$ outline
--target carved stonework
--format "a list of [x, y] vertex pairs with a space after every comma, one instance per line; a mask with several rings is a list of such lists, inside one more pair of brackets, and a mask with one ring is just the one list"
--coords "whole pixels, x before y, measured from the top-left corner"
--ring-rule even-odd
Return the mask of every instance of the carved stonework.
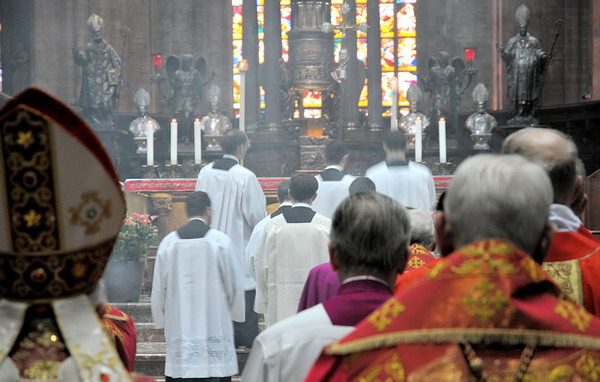
[[319, 170], [325, 167], [325, 146], [329, 140], [329, 137], [313, 137], [301, 136], [299, 139], [300, 146], [301, 170]]
[[158, 193], [152, 195], [150, 200], [151, 200], [152, 205], [160, 217], [161, 216], [167, 216], [170, 212], [172, 208], [173, 196], [165, 193]]

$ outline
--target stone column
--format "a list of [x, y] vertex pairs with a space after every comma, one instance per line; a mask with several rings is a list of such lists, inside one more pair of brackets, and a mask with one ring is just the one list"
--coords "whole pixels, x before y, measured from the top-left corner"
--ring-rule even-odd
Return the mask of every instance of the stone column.
[[265, 91], [266, 115], [266, 123], [268, 128], [272, 129], [276, 128], [281, 120], [281, 95], [280, 88], [281, 84], [280, 67], [280, 62], [282, 49], [281, 34], [281, 21], [280, 0], [265, 0], [264, 3], [265, 28], [264, 29], [265, 37], [264, 41], [265, 45], [264, 81]]
[[[348, 31], [344, 39], [343, 44], [347, 49], [349, 57], [357, 57], [357, 35], [355, 30], [351, 30], [353, 31]], [[357, 9], [355, 0], [346, 0], [345, 2], [350, 8], [349, 12], [345, 18], [346, 22], [351, 25], [356, 25], [356, 15]]]
[[367, 64], [368, 106], [368, 127], [371, 129], [379, 129], [383, 127], [382, 108], [381, 64], [381, 47], [380, 24], [379, 0], [368, 0], [367, 5], [367, 22], [370, 27], [367, 33]]
[[258, 73], [258, 28], [256, 0], [243, 0], [242, 8], [243, 26], [243, 45], [242, 52], [243, 58], [248, 61], [248, 70], [246, 73], [246, 89], [245, 93], [246, 101], [246, 117], [245, 122], [247, 131], [251, 131], [256, 129], [258, 120], [259, 104]]

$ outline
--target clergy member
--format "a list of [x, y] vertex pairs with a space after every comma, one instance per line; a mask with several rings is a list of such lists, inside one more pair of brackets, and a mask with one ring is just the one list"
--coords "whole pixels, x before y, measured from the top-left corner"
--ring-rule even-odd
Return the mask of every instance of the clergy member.
[[332, 141], [325, 146], [325, 158], [327, 165], [324, 170], [316, 176], [318, 183], [318, 188], [317, 195], [312, 204], [312, 208], [319, 213], [331, 219], [336, 208], [344, 198], [348, 196], [348, 188], [354, 177], [346, 174], [345, 169], [347, 165], [349, 156], [349, 151], [346, 145], [340, 142]]
[[243, 268], [245, 297], [246, 304], [245, 323], [234, 322], [235, 337], [236, 345], [250, 347], [254, 338], [258, 333], [258, 317], [252, 309], [255, 297], [256, 282], [245, 265], [244, 251], [253, 229], [256, 224], [266, 216], [266, 198], [254, 173], [240, 164], [250, 146], [250, 142], [245, 133], [235, 129], [226, 131], [221, 141], [221, 146], [224, 152], [223, 158], [215, 161], [202, 168], [199, 174], [195, 190], [207, 192], [212, 202], [212, 227], [226, 234], [232, 241], [237, 255]]
[[265, 315], [265, 322], [267, 326], [295, 314], [301, 294], [304, 281], [310, 269], [316, 265], [327, 260], [329, 255], [327, 249], [331, 220], [311, 209], [310, 204], [314, 200], [318, 186], [316, 179], [308, 174], [297, 174], [291, 177], [289, 193], [293, 206], [269, 221], [265, 229], [265, 238], [255, 259], [255, 271], [257, 283], [257, 295], [255, 307], [256, 311]]
[[355, 325], [392, 296], [392, 290], [397, 274], [402, 272], [406, 263], [409, 238], [409, 220], [405, 209], [390, 198], [376, 193], [360, 193], [345, 200], [336, 210], [332, 224], [329, 247], [330, 261], [339, 276], [341, 286], [337, 294], [327, 301], [270, 326], [256, 338], [242, 376], [243, 381], [269, 382], [284, 381], [303, 381], [310, 367], [325, 345], [349, 332]]
[[444, 258], [434, 266], [425, 279], [391, 298], [357, 326], [356, 330], [341, 340], [327, 347], [307, 377], [306, 381], [357, 381], [361, 380], [452, 381], [532, 380], [590, 381], [598, 378], [594, 366], [600, 358], [600, 321], [564, 294], [542, 269], [541, 265], [550, 240], [549, 209], [552, 202], [552, 185], [544, 170], [536, 164], [516, 155], [478, 155], [465, 160], [459, 167], [448, 190], [443, 221], [443, 248], [453, 248], [452, 253], [443, 253]]
[[292, 208], [292, 203], [289, 196], [289, 187], [290, 181], [287, 179], [278, 184], [277, 189], [277, 199], [279, 203], [279, 207], [272, 214], [268, 215], [257, 224], [256, 225], [253, 230], [245, 250], [246, 264], [252, 277], [255, 277], [254, 262], [255, 257], [259, 250], [264, 240], [264, 231], [267, 224], [271, 219], [281, 214], [288, 209]]
[[157, 251], [151, 297], [152, 317], [156, 328], [164, 328], [166, 347], [165, 376], [167, 381], [197, 381], [204, 378], [215, 378], [220, 382], [229, 381], [238, 371], [233, 329], [231, 321], [244, 322], [244, 298], [243, 277], [237, 254], [231, 240], [223, 233], [211, 228], [211, 201], [206, 193], [198, 191], [186, 197], [186, 211], [189, 218], [188, 222], [177, 230], [170, 233], [162, 240]]
[[503, 153], [519, 154], [538, 162], [545, 168], [552, 182], [554, 193], [554, 201], [550, 208], [550, 221], [555, 227], [556, 231], [553, 237], [552, 243], [545, 260], [544, 268], [569, 295], [588, 310], [596, 315], [600, 315], [600, 251], [600, 241], [592, 236], [571, 208], [572, 203], [577, 199], [583, 187], [583, 178], [577, 176], [577, 149], [574, 143], [564, 134], [556, 130], [544, 128], [526, 128], [510, 135], [505, 141], [502, 149]]
[[377, 191], [394, 199], [406, 207], [417, 208], [427, 212], [432, 211], [435, 203], [435, 190], [433, 178], [429, 169], [422, 164], [406, 160], [406, 139], [403, 131], [387, 131], [384, 135], [383, 148], [386, 160], [368, 169], [365, 176], [371, 179], [375, 183]]

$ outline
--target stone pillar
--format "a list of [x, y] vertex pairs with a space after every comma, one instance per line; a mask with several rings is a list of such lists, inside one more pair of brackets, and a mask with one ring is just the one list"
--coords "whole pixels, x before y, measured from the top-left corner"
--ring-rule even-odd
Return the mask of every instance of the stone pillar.
[[383, 127], [382, 108], [381, 64], [381, 47], [380, 24], [379, 0], [368, 0], [367, 5], [367, 22], [370, 27], [367, 33], [367, 74], [368, 96], [368, 127], [371, 129], [379, 129]]
[[259, 103], [258, 72], [258, 66], [259, 62], [258, 53], [258, 28], [256, 0], [243, 0], [242, 8], [243, 26], [243, 45], [242, 52], [243, 58], [248, 61], [248, 70], [246, 73], [246, 88], [245, 92], [246, 102], [246, 117], [245, 122], [247, 131], [251, 131], [256, 129], [258, 121]]
[[[353, 31], [348, 31], [344, 39], [343, 43], [346, 48], [348, 52], [349, 57], [357, 57], [357, 35], [355, 30], [351, 30]], [[356, 0], [346, 0], [345, 2], [350, 8], [349, 12], [345, 18], [346, 22], [351, 25], [356, 25], [356, 13], [357, 9], [356, 4]]]
[[264, 80], [265, 92], [266, 114], [266, 123], [268, 128], [272, 129], [276, 128], [281, 120], [281, 94], [280, 89], [281, 85], [280, 62], [282, 49], [281, 36], [281, 21], [280, 0], [265, 0], [264, 5], [265, 26], [264, 30], [265, 36], [264, 42], [265, 46]]

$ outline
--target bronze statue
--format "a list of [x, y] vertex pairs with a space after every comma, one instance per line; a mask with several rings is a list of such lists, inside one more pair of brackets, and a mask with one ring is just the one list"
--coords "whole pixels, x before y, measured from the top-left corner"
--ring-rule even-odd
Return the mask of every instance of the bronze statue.
[[206, 144], [207, 142], [206, 151], [221, 151], [220, 140], [226, 131], [232, 128], [231, 122], [228, 117], [222, 114], [219, 110], [219, 105], [221, 97], [221, 91], [218, 85], [214, 84], [208, 88], [208, 97], [211, 107], [209, 114], [200, 120], [201, 129], [204, 134]]
[[424, 136], [427, 128], [430, 124], [429, 118], [425, 114], [418, 112], [418, 104], [423, 97], [422, 91], [417, 84], [411, 84], [407, 92], [406, 97], [410, 104], [410, 111], [407, 115], [400, 118], [399, 125], [404, 131], [407, 137], [407, 142], [410, 149], [414, 148], [415, 137], [417, 120], [420, 120], [422, 129], [421, 131]]
[[[337, 85], [337, 91], [335, 91], [337, 100], [337, 108], [338, 121], [346, 124], [346, 127], [358, 127], [360, 116], [358, 104], [366, 79], [366, 70], [363, 62], [359, 60], [356, 56], [350, 56], [346, 48], [342, 46], [339, 56], [339, 63], [332, 73], [332, 77]], [[350, 76], [352, 72], [356, 76]]]
[[471, 131], [471, 136], [474, 142], [473, 150], [488, 150], [489, 146], [488, 143], [492, 135], [492, 130], [497, 127], [497, 122], [495, 118], [486, 111], [486, 106], [489, 99], [489, 92], [484, 84], [480, 83], [474, 89], [472, 94], [473, 100], [477, 108], [476, 112], [470, 115], [467, 119], [465, 124], [468, 130]]
[[134, 135], [134, 139], [138, 145], [138, 153], [146, 152], [146, 145], [147, 141], [148, 127], [151, 127], [154, 134], [161, 128], [157, 121], [148, 115], [147, 109], [150, 104], [150, 95], [144, 88], [139, 88], [134, 95], [134, 102], [138, 109], [138, 117], [132, 121], [129, 127], [130, 132]]
[[178, 119], [180, 129], [179, 140], [189, 142], [192, 137], [192, 119], [200, 113], [200, 104], [202, 97], [204, 88], [215, 76], [214, 71], [210, 78], [206, 79], [206, 60], [202, 57], [195, 58], [190, 54], [185, 54], [181, 56], [181, 60], [176, 56], [168, 56], [165, 67], [173, 93], [169, 99], [172, 109], [172, 115]]
[[542, 86], [542, 79], [545, 68], [550, 58], [541, 48], [539, 41], [528, 33], [528, 28], [531, 16], [529, 8], [521, 4], [516, 10], [516, 19], [519, 30], [518, 34], [510, 39], [506, 47], [498, 46], [498, 50], [507, 67], [508, 76], [508, 95], [514, 106], [514, 118], [509, 121], [509, 125], [534, 125], [539, 122], [533, 117], [535, 107], [540, 97]]
[[90, 40], [84, 50], [73, 50], [74, 62], [83, 67], [82, 85], [79, 104], [83, 116], [94, 129], [114, 129], [116, 125], [116, 117], [118, 97], [118, 91], [122, 83], [122, 72], [121, 59], [115, 49], [103, 39], [103, 19], [96, 14], [92, 14], [87, 20], [87, 24]]

